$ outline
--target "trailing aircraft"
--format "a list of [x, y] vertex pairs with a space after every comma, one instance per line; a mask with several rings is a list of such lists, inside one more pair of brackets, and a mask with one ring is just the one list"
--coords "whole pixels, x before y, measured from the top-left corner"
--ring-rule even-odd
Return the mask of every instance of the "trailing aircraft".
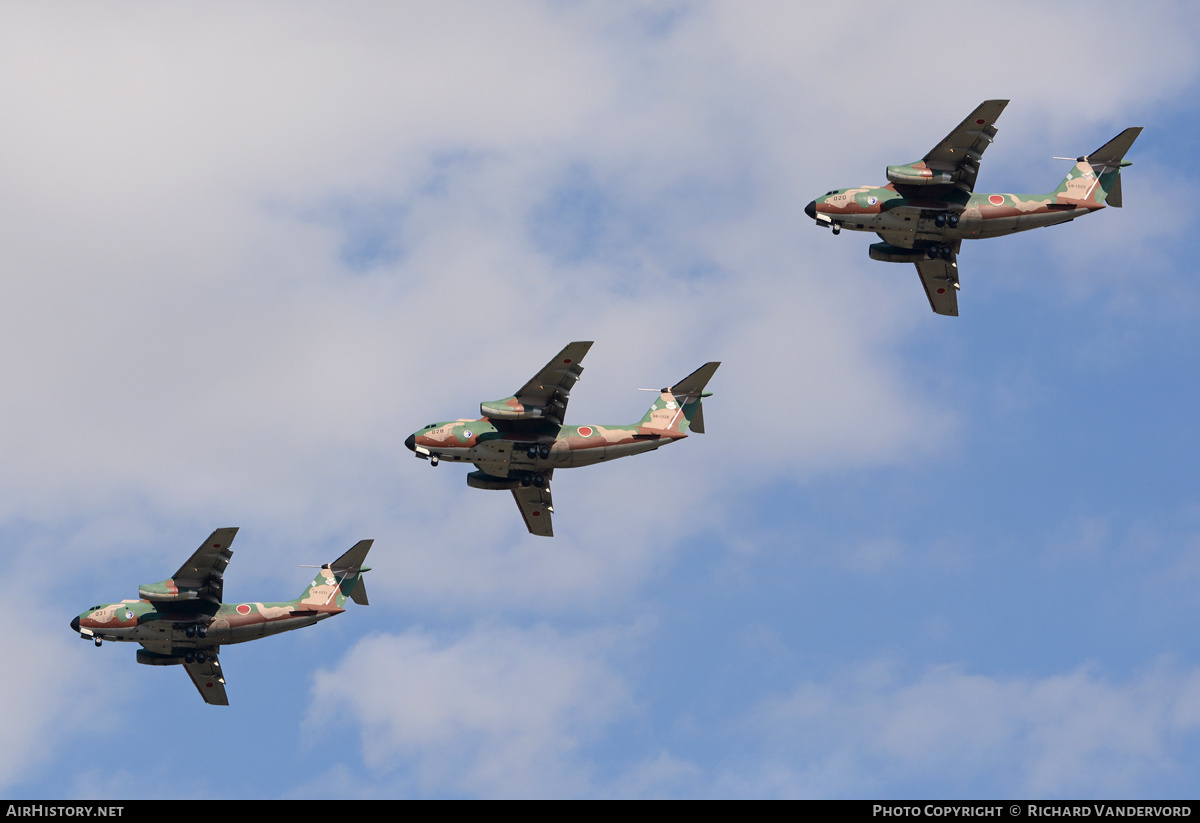
[[881, 261], [914, 263], [934, 313], [958, 316], [959, 276], [957, 258], [962, 240], [1000, 236], [1070, 221], [1108, 206], [1122, 207], [1120, 170], [1132, 164], [1123, 159], [1142, 129], [1130, 127], [1092, 153], [1074, 159], [1075, 164], [1055, 191], [1040, 195], [974, 193], [981, 156], [998, 131], [994, 124], [1009, 100], [987, 100], [978, 107], [919, 162], [886, 167], [887, 185], [832, 190], [806, 205], [805, 212], [820, 227], [831, 228], [835, 236], [843, 229], [876, 233], [883, 242], [870, 245], [870, 258]]

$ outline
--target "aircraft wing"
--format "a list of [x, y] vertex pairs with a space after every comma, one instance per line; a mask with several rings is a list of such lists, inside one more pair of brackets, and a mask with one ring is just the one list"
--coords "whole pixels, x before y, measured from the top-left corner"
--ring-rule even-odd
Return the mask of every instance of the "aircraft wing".
[[562, 424], [571, 389], [577, 381], [583, 369], [580, 362], [592, 345], [592, 341], [571, 342], [516, 393], [515, 399], [526, 408], [545, 408], [545, 418], [557, 424]]
[[550, 477], [553, 471], [546, 471], [545, 475], [547, 483], [542, 489], [534, 486], [512, 488], [512, 493], [530, 534], [553, 537], [552, 518], [553, 509], [550, 485]]
[[956, 259], [956, 253], [952, 253], [950, 259], [936, 258], [915, 263], [919, 275], [932, 309], [937, 314], [955, 316], [959, 314], [957, 301], [958, 283], [958, 271]]
[[229, 705], [225, 689], [225, 683], [219, 662], [218, 655], [215, 650], [207, 653], [207, 660], [203, 663], [184, 663], [184, 668], [206, 703], [214, 705]]
[[152, 602], [169, 602], [178, 610], [197, 610], [211, 613], [220, 605], [223, 593], [223, 573], [233, 555], [229, 547], [238, 531], [236, 527], [216, 529], [208, 538], [176, 572], [172, 577], [158, 583], [139, 586], [139, 597]]
[[182, 588], [184, 585], [200, 589], [202, 599], [218, 604], [222, 602], [223, 588], [223, 574], [233, 554], [229, 548], [238, 530], [237, 526], [215, 530], [172, 577], [176, 586]]
[[922, 159], [931, 169], [952, 172], [955, 186], [969, 193], [974, 189], [981, 156], [996, 133], [995, 122], [1009, 101], [1005, 100], [989, 100], [982, 103]]

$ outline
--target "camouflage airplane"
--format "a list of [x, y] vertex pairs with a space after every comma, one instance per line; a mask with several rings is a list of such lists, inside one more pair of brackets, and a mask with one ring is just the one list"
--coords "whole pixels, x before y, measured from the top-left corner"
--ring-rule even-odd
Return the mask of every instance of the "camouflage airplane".
[[821, 227], [829, 227], [836, 236], [842, 228], [876, 233], [884, 242], [870, 245], [870, 258], [881, 261], [914, 263], [934, 313], [958, 316], [959, 277], [956, 259], [962, 240], [991, 237], [1067, 222], [1107, 206], [1121, 207], [1120, 169], [1131, 164], [1123, 159], [1142, 128], [1128, 128], [1093, 153], [1080, 158], [1055, 191], [1043, 195], [975, 194], [974, 189], [980, 158], [996, 133], [995, 122], [1009, 100], [986, 100], [920, 161], [886, 168], [888, 185], [833, 190], [809, 203], [804, 212]]
[[511, 398], [481, 403], [481, 418], [429, 424], [405, 439], [405, 446], [435, 466], [442, 460], [473, 463], [477, 469], [466, 476], [469, 487], [511, 491], [531, 535], [553, 536], [550, 481], [555, 469], [582, 466], [649, 451], [686, 437], [688, 430], [704, 433], [701, 399], [712, 395], [704, 389], [720, 363], [709, 362], [673, 386], [659, 390], [659, 396], [639, 422], [622, 426], [563, 426], [563, 420], [571, 389], [583, 370], [580, 362], [591, 346], [590, 342], [571, 342]]
[[223, 573], [233, 553], [229, 548], [238, 528], [218, 528], [170, 579], [138, 588], [140, 599], [94, 606], [73, 619], [70, 625], [83, 639], [92, 638], [98, 648], [104, 640], [138, 642], [143, 648], [137, 650], [138, 663], [160, 666], [182, 664], [203, 698], [208, 704], [229, 705], [218, 655], [220, 645], [239, 643], [308, 626], [342, 612], [348, 598], [362, 605], [369, 604], [361, 575], [370, 569], [362, 565], [373, 541], [362, 540], [332, 563], [324, 565], [299, 598], [285, 602], [222, 603]]

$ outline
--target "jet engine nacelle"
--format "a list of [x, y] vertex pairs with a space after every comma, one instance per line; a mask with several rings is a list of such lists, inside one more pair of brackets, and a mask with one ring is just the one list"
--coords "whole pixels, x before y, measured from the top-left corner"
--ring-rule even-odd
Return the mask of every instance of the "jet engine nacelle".
[[141, 599], [157, 603], [165, 603], [200, 600], [202, 596], [199, 588], [178, 585], [172, 578], [158, 583], [139, 586], [138, 592]]
[[869, 255], [871, 259], [885, 262], [916, 263], [924, 261], [927, 257], [925, 249], [907, 249], [884, 242], [872, 244], [869, 248]]
[[886, 170], [887, 179], [893, 183], [905, 185], [953, 185], [953, 172], [935, 170], [928, 167], [924, 161], [919, 161], [913, 164], [888, 166]]
[[545, 418], [545, 407], [524, 406], [515, 396], [496, 401], [487, 401], [480, 404], [481, 415], [489, 419], [514, 421], [521, 420], [541, 420]]
[[483, 471], [479, 470], [468, 473], [467, 478], [468, 487], [490, 490], [511, 490], [520, 487], [521, 483], [518, 478], [503, 478], [490, 475]]
[[139, 648], [136, 652], [136, 659], [138, 663], [148, 665], [157, 666], [180, 665], [184, 664], [184, 657], [175, 655], [157, 653], [149, 651], [143, 648]]

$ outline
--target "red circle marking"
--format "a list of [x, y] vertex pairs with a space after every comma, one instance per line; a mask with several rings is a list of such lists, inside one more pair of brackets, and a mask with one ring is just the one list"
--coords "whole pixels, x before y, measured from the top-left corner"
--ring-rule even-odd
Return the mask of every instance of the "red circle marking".
[[1004, 198], [1000, 195], [996, 195], [994, 194], [989, 196], [989, 202], [994, 205], [999, 206], [1004, 204]]
[[573, 361], [569, 358], [567, 358], [563, 360], [564, 364], [569, 364]]
[[211, 682], [206, 682], [205, 684], [205, 688], [212, 688], [214, 684]]
[[249, 614], [251, 610], [249, 606], [245, 604], [240, 604], [236, 607], [236, 611], [240, 614], [243, 615]]
[[977, 125], [981, 125], [985, 124], [986, 121], [983, 119], [977, 119], [976, 122]]
[[532, 512], [532, 516], [535, 517], [541, 516], [540, 515], [540, 511], [536, 511], [536, 510]]
[[945, 292], [945, 288], [941, 287], [940, 287], [936, 290], [938, 294], [944, 294]]
[[582, 426], [578, 428], [578, 433], [580, 436], [587, 437], [593, 435], [593, 429], [589, 426]]

